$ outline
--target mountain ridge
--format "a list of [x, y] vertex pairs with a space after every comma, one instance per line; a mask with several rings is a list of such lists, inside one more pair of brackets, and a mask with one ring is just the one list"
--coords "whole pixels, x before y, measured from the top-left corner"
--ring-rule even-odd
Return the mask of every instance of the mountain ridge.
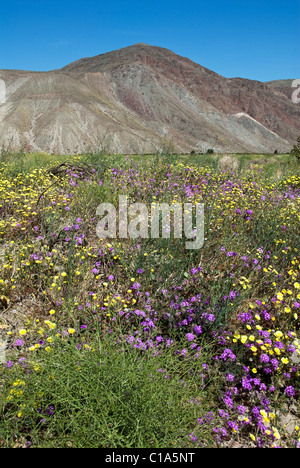
[[29, 150], [63, 153], [83, 152], [89, 149], [99, 149], [123, 153], [135, 153], [165, 151], [167, 146], [171, 150], [180, 152], [205, 151], [211, 147], [220, 152], [258, 152], [289, 151], [300, 132], [300, 108], [290, 100], [293, 89], [287, 87], [288, 79], [268, 83], [240, 78], [227, 78], [167, 49], [142, 43], [91, 57], [85, 57], [69, 64], [62, 68], [46, 72], [36, 72], [17, 70], [0, 70], [0, 78], [5, 82], [7, 96], [5, 104], [0, 105], [0, 147], [24, 145]]

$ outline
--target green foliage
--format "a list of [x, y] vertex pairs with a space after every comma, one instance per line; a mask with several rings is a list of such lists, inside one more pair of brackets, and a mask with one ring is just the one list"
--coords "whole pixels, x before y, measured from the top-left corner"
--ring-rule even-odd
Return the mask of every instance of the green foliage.
[[300, 137], [298, 137], [297, 140], [297, 144], [295, 145], [294, 146], [290, 154], [296, 158], [299, 163], [300, 159]]
[[[187, 434], [193, 430], [208, 447], [213, 443], [207, 430], [195, 425], [196, 418], [204, 415], [214, 406], [213, 395], [218, 376], [212, 377], [210, 386], [205, 390], [201, 390], [201, 380], [198, 376], [201, 372], [206, 356], [205, 352], [198, 361], [179, 361], [174, 356], [174, 345], [155, 356], [150, 351], [142, 353], [138, 350], [133, 350], [125, 343], [122, 347], [114, 345], [113, 335], [105, 339], [93, 340], [88, 349], [78, 350], [72, 346], [72, 341], [62, 344], [52, 352], [36, 357], [35, 364], [28, 364], [31, 373], [24, 371], [22, 376], [17, 368], [6, 378], [3, 386], [0, 413], [0, 440], [5, 447], [13, 447], [18, 439], [25, 445], [29, 441], [32, 446], [42, 448], [62, 448], [66, 447], [81, 448], [157, 448], [179, 446], [187, 446]], [[19, 415], [16, 419], [16, 411]]]

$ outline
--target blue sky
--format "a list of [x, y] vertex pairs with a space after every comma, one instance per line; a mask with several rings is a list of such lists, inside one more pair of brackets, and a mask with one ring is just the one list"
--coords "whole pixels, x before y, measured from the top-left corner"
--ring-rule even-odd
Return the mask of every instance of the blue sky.
[[19, 69], [45, 71], [60, 68], [71, 62], [84, 57], [93, 56], [141, 42], [170, 49], [177, 54], [184, 56], [226, 77], [240, 77], [264, 81], [287, 78], [300, 78], [300, 0], [233, 0], [189, 1], [165, 0], [140, 1], [52, 0], [0, 0], [0, 69]]

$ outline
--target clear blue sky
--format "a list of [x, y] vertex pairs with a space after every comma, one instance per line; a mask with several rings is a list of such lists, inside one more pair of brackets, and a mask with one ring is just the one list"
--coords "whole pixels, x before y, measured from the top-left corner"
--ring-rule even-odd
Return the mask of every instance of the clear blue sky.
[[0, 0], [0, 69], [19, 69], [43, 71], [59, 68], [82, 57], [93, 56], [141, 42], [167, 48], [178, 54], [186, 57], [226, 77], [241, 77], [263, 81], [287, 78], [300, 78], [300, 0], [210, 0], [113, 1], [79, 0]]

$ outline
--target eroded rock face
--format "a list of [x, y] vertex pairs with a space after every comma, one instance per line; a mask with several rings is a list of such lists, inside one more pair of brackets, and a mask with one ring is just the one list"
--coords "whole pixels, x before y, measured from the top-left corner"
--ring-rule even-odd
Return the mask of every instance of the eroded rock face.
[[189, 152], [193, 150], [204, 151], [211, 147], [221, 152], [260, 152], [289, 151], [300, 133], [300, 106], [291, 101], [292, 89], [288, 90], [288, 81], [265, 83], [238, 78], [228, 79], [166, 49], [140, 44], [136, 45], [90, 58], [85, 58], [68, 65], [62, 69], [49, 72], [36, 72], [0, 70], [0, 147], [18, 148], [22, 145], [26, 150], [59, 153], [78, 153], [93, 149], [123, 153], [149, 153], [161, 150], [171, 142], [175, 151]]
[[0, 105], [3, 104], [5, 104], [6, 100], [6, 85], [5, 81], [1, 80], [0, 81]]

